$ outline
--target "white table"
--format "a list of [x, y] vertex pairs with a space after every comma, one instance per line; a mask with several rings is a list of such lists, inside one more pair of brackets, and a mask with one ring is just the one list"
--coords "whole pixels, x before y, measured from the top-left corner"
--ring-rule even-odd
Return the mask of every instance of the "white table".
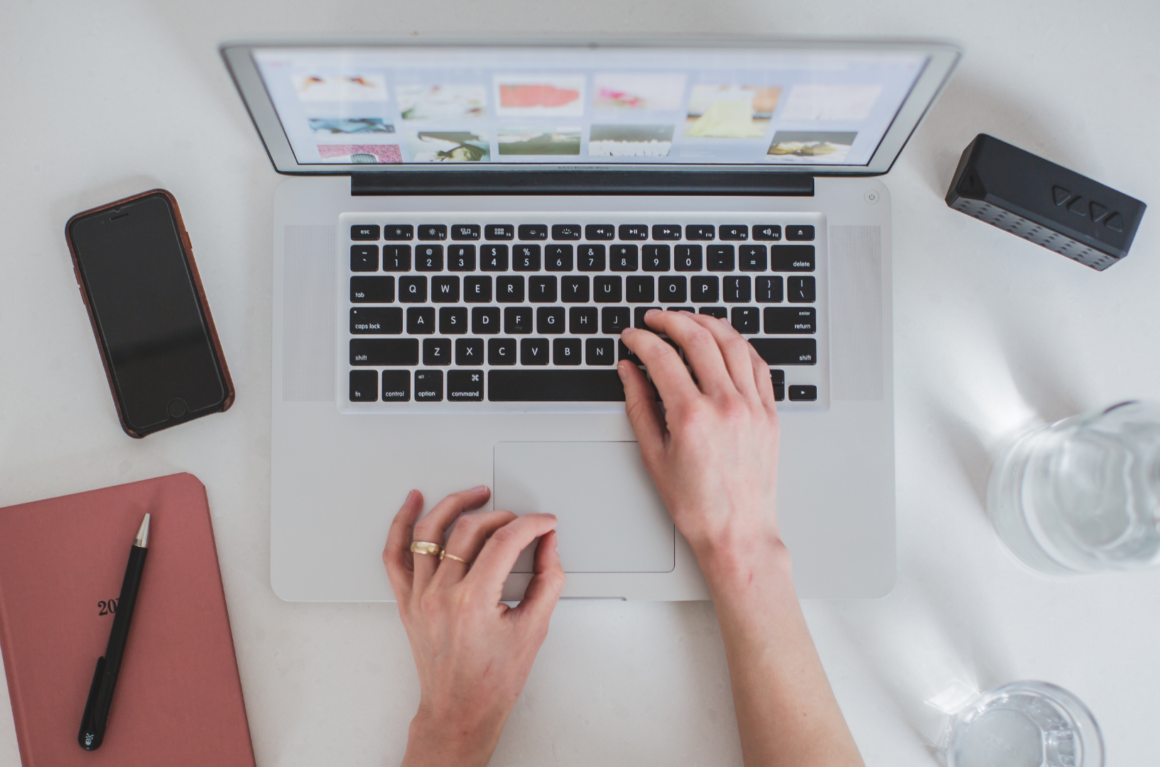
[[[937, 716], [924, 701], [956, 682], [985, 687], [1032, 677], [1069, 687], [1091, 706], [1104, 729], [1111, 764], [1155, 763], [1155, 716], [1160, 707], [1160, 572], [1056, 581], [1027, 572], [1002, 549], [983, 515], [982, 498], [995, 439], [1032, 416], [1051, 420], [1130, 397], [1160, 397], [1159, 211], [1147, 214], [1129, 259], [1100, 274], [950, 210], [941, 201], [961, 150], [977, 132], [988, 132], [1160, 205], [1159, 6], [1151, 0], [1106, 2], [1004, 0], [786, 3], [592, 0], [551, 6], [525, 0], [391, 4], [371, 2], [117, 2], [53, 4], [7, 1], [0, 10], [0, 396], [0, 506], [182, 471], [192, 471], [207, 484], [254, 744], [261, 766], [397, 764], [419, 693], [407, 642], [393, 605], [283, 603], [269, 587], [270, 247], [274, 174], [215, 49], [219, 41], [248, 37], [589, 33], [941, 36], [961, 41], [967, 53], [959, 72], [886, 179], [894, 203], [899, 581], [890, 597], [871, 602], [807, 602], [806, 615], [842, 707], [869, 764], [929, 766]], [[563, 603], [494, 759], [496, 765], [733, 765], [741, 762], [723, 652], [711, 604]], [[180, 202], [239, 394], [233, 410], [135, 442], [120, 431], [61, 232], [66, 218], [79, 210], [158, 185], [170, 189]], [[7, 696], [0, 693], [0, 766], [20, 763]]]

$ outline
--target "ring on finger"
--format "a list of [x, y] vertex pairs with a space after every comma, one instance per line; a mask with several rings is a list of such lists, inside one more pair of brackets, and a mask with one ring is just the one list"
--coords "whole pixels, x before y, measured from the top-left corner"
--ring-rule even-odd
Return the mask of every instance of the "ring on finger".
[[460, 562], [470, 567], [470, 562], [465, 559], [450, 553], [445, 550], [444, 549], [440, 555], [439, 554], [440, 560], [447, 559], [451, 559], [455, 561]]
[[442, 546], [433, 542], [419, 541], [413, 541], [410, 545], [410, 551], [413, 553], [442, 557], [444, 550]]

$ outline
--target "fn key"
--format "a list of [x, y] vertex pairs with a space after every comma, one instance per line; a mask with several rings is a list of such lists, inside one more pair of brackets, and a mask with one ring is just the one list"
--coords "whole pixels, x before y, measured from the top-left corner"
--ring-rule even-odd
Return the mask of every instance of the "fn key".
[[351, 370], [350, 374], [349, 387], [349, 401], [354, 402], [374, 402], [378, 400], [378, 370]]

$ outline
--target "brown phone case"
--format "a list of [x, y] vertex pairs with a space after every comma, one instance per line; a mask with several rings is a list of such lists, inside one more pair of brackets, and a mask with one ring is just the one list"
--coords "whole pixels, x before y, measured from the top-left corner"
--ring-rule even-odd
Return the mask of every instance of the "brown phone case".
[[[81, 212], [73, 216], [66, 222], [65, 233], [73, 264], [74, 273], [87, 311], [122, 429], [131, 437], [138, 438], [207, 415], [228, 410], [234, 402], [235, 391], [193, 254], [192, 246], [184, 225], [179, 206], [174, 196], [165, 189], [154, 189]], [[138, 433], [126, 422], [112, 373], [111, 366], [78, 264], [77, 255], [71, 234], [71, 227], [76, 220], [153, 195], [161, 195], [166, 198], [173, 214], [186, 263], [189, 269], [196, 294], [199, 309], [204, 320], [214, 352], [214, 357], [223, 379], [226, 395], [220, 407], [194, 416], [173, 421], [146, 432]]]

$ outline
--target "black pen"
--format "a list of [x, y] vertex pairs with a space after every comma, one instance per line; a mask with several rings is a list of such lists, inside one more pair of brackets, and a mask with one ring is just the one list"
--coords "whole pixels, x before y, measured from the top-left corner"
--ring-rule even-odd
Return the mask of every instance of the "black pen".
[[122, 660], [147, 552], [150, 516], [146, 514], [131, 548], [124, 578], [105, 655], [98, 660], [86, 704], [78, 737], [79, 745], [86, 750], [96, 750], [102, 743], [113, 694]]

